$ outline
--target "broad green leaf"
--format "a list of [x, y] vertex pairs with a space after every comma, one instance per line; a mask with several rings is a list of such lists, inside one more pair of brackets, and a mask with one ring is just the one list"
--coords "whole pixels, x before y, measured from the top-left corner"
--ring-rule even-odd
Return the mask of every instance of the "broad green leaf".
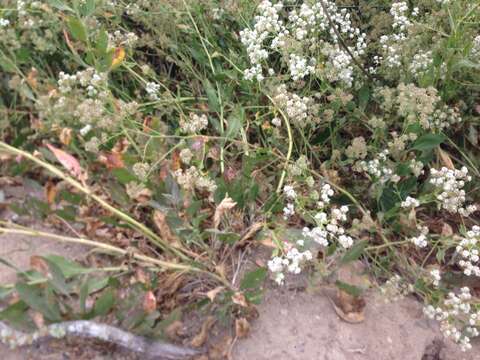
[[62, 272], [63, 276], [67, 279], [77, 275], [83, 274], [87, 274], [95, 270], [93, 269], [89, 269], [82, 266], [75, 262], [68, 260], [61, 256], [57, 255], [47, 255], [43, 257], [49, 264], [52, 263], [56, 265]]
[[102, 55], [106, 53], [108, 48], [108, 34], [105, 30], [101, 30], [98, 35], [96, 41], [96, 49], [100, 55]]
[[340, 263], [345, 264], [356, 260], [361, 257], [368, 243], [368, 241], [364, 240], [356, 243], [346, 252], [340, 261]]
[[61, 317], [60, 313], [58, 309], [55, 305], [48, 302], [46, 297], [37, 287], [23, 283], [17, 283], [15, 288], [21, 300], [22, 300], [31, 308], [39, 312], [46, 318], [51, 321], [55, 321], [56, 322], [61, 321]]
[[67, 5], [66, 5], [64, 1], [58, 0], [48, 0], [49, 5], [52, 6], [52, 7], [62, 11], [69, 11], [73, 12], [73, 9]]
[[203, 83], [204, 88], [207, 95], [209, 106], [211, 111], [218, 112], [220, 111], [220, 103], [218, 98], [216, 89], [213, 87], [209, 80], [205, 79]]
[[412, 149], [416, 150], [425, 151], [433, 149], [440, 145], [440, 144], [446, 140], [446, 136], [442, 134], [435, 134], [431, 133], [422, 136], [417, 139], [413, 145]]
[[231, 114], [228, 118], [227, 123], [227, 129], [225, 137], [234, 139], [237, 136], [245, 121], [245, 114], [243, 108], [239, 107], [237, 107]]
[[115, 298], [114, 291], [111, 289], [107, 289], [98, 299], [94, 304], [93, 313], [94, 316], [103, 316], [109, 313], [112, 308], [114, 307], [115, 303]]
[[90, 16], [95, 10], [95, 5], [96, 7], [95, 0], [85, 0], [81, 7], [80, 6], [81, 11], [81, 15], [87, 17], [85, 16]]
[[42, 258], [47, 262], [49, 269], [50, 276], [48, 281], [53, 287], [56, 291], [64, 295], [69, 295], [69, 287], [66, 282], [65, 277], [63, 273], [61, 268], [53, 261], [49, 260], [46, 256]]
[[241, 282], [240, 287], [241, 290], [259, 288], [257, 287], [261, 286], [267, 275], [267, 270], [264, 268], [259, 268], [245, 274]]
[[67, 22], [70, 32], [74, 38], [78, 40], [83, 42], [87, 42], [87, 31], [82, 21], [79, 19], [75, 17], [70, 17]]
[[28, 305], [23, 301], [18, 301], [3, 309], [0, 313], [0, 320], [6, 320], [15, 327], [20, 328], [33, 328], [34, 324], [33, 323], [28, 315]]

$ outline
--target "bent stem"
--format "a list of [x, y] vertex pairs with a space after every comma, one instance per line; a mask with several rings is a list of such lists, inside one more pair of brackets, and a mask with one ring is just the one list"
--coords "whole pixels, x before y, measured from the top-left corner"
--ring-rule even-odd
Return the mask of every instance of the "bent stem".
[[0, 234], [10, 234], [23, 235], [35, 237], [43, 237], [66, 243], [73, 243], [100, 249], [115, 255], [122, 256], [130, 255], [134, 260], [167, 270], [171, 270], [206, 274], [230, 288], [230, 285], [227, 281], [216, 274], [199, 268], [194, 266], [164, 261], [141, 254], [133, 252], [133, 253], [115, 246], [88, 239], [65, 236], [37, 230], [33, 229], [0, 227]]
[[3, 149], [9, 153], [26, 158], [46, 169], [58, 177], [62, 179], [81, 192], [95, 201], [101, 206], [112, 213], [135, 229], [143, 234], [163, 250], [170, 254], [177, 256], [183, 260], [189, 260], [189, 257], [183, 253], [178, 249], [173, 247], [147, 227], [123, 212], [119, 210], [95, 194], [88, 188], [66, 174], [55, 166], [48, 163], [32, 155], [31, 153], [18, 149], [0, 141], [0, 149]]
[[[282, 110], [277, 108], [283, 119], [287, 130], [288, 138], [288, 149], [280, 179], [276, 190], [277, 193], [280, 193], [282, 189], [285, 179], [287, 168], [291, 158], [293, 150], [293, 139], [292, 130], [288, 118]], [[266, 95], [273, 105], [275, 105], [275, 103], [273, 99], [267, 94]]]

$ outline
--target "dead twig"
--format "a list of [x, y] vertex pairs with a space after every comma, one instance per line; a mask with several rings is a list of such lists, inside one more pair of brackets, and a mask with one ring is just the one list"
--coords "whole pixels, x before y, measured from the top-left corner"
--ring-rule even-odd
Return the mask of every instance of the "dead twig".
[[4, 343], [12, 347], [28, 345], [51, 338], [62, 338], [66, 336], [70, 336], [95, 339], [100, 340], [114, 344], [131, 351], [142, 354], [147, 358], [152, 359], [164, 359], [168, 360], [187, 359], [203, 353], [199, 350], [183, 347], [163, 342], [150, 340], [144, 337], [138, 336], [112, 326], [91, 321], [79, 320], [81, 321], [70, 321], [50, 325], [39, 330], [33, 333], [25, 333], [14, 329], [5, 323], [0, 321], [0, 342]]

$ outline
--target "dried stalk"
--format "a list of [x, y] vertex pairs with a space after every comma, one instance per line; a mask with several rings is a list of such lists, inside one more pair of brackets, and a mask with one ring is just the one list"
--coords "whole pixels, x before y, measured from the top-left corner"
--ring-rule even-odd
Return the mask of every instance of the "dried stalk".
[[154, 341], [140, 336], [135, 335], [112, 326], [98, 323], [93, 321], [89, 321], [79, 320], [52, 324], [33, 333], [26, 333], [13, 329], [4, 322], [0, 321], [0, 342], [13, 347], [28, 345], [50, 338], [63, 338], [66, 336], [70, 336], [94, 339], [103, 341], [117, 345], [125, 349], [141, 354], [149, 359], [163, 359], [168, 360], [187, 359], [200, 354], [201, 352], [197, 350], [158, 341]]

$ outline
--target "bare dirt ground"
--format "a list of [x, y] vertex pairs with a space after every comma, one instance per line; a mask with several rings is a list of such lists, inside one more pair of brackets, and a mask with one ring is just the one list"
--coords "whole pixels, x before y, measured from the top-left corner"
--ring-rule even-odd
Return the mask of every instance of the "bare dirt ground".
[[265, 300], [259, 309], [260, 315], [258, 320], [252, 324], [252, 331], [248, 338], [237, 343], [233, 353], [234, 360], [356, 360], [472, 360], [480, 359], [480, 345], [476, 343], [470, 353], [462, 353], [454, 344], [443, 340], [436, 323], [428, 320], [423, 316], [421, 304], [411, 298], [406, 298], [398, 302], [386, 304], [382, 298], [373, 294], [366, 297], [367, 304], [364, 323], [350, 324], [339, 319], [327, 297], [318, 294], [276, 290], [267, 294]]

